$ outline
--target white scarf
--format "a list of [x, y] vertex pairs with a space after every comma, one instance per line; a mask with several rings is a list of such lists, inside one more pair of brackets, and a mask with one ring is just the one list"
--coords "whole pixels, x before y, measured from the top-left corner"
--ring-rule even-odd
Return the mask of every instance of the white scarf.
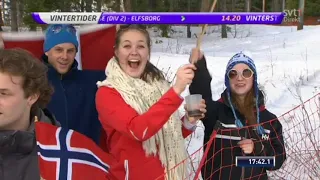
[[[185, 141], [182, 135], [182, 123], [179, 117], [178, 109], [170, 118], [167, 122], [154, 136], [143, 142], [143, 148], [148, 156], [152, 155], [156, 156], [158, 154], [161, 162], [166, 171], [166, 178], [169, 180], [180, 180], [187, 177], [187, 162], [180, 163], [186, 159], [187, 159], [187, 153], [185, 147]], [[170, 84], [166, 81], [154, 81], [150, 84], [138, 78], [133, 78], [128, 75], [120, 68], [119, 64], [115, 58], [112, 58], [108, 63], [105, 72], [107, 77], [106, 80], [97, 83], [98, 87], [105, 86], [114, 88], [119, 92], [126, 103], [136, 110], [139, 114], [143, 114], [165, 94], [170, 89]], [[174, 168], [173, 167], [179, 164], [179, 166]]]

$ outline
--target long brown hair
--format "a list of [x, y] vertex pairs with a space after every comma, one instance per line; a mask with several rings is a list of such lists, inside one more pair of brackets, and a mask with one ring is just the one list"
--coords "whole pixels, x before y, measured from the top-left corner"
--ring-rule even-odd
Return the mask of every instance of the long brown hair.
[[[122, 25], [118, 31], [117, 30], [115, 44], [115, 49], [118, 49], [120, 44], [121, 38], [124, 33], [130, 31], [137, 31], [143, 34], [147, 41], [147, 44], [149, 52], [149, 56], [150, 58], [151, 44], [151, 39], [149, 33], [144, 26], [140, 25]], [[160, 70], [155, 66], [148, 60], [144, 71], [141, 77], [141, 79], [147, 82], [150, 80], [165, 80], [165, 78], [161, 70]], [[116, 59], [118, 60], [117, 56]]]
[[256, 106], [255, 88], [253, 87], [248, 93], [245, 98], [243, 103], [241, 103], [241, 100], [233, 93], [231, 93], [232, 102], [240, 113], [245, 117], [247, 121], [246, 124], [248, 125], [252, 125], [257, 124], [257, 119], [255, 111]]

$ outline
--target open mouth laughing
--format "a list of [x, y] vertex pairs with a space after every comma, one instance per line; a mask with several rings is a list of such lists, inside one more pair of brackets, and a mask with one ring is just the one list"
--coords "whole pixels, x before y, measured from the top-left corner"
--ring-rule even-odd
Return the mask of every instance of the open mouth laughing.
[[139, 66], [141, 62], [140, 60], [132, 59], [128, 61], [128, 66], [129, 64], [130, 68], [134, 68], [134, 69], [139, 67]]

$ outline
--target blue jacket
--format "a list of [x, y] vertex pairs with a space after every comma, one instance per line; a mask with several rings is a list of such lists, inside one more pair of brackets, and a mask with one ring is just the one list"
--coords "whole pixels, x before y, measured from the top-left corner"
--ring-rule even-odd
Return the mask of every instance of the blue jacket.
[[63, 75], [59, 74], [52, 65], [48, 64], [48, 59], [46, 55], [43, 55], [42, 58], [44, 62], [49, 68], [48, 73], [48, 79], [52, 84], [54, 88], [54, 93], [50, 102], [47, 107], [55, 116], [60, 123], [62, 127], [74, 130], [85, 135], [93, 140], [98, 144], [99, 144], [101, 132], [102, 127], [98, 119], [98, 115], [95, 104], [95, 98], [97, 87], [96, 82], [100, 81], [105, 79], [105, 75], [104, 71], [99, 71], [79, 70], [77, 61], [75, 60], [70, 70], [67, 74]]

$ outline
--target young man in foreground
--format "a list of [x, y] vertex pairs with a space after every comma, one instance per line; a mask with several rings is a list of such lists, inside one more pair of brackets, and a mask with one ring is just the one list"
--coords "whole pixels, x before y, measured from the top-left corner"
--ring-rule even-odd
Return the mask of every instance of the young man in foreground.
[[0, 52], [0, 162], [1, 166], [0, 173], [1, 180], [19, 180], [40, 179], [36, 141], [34, 124], [35, 116], [40, 121], [46, 122], [55, 125], [60, 125], [47, 110], [42, 110], [50, 100], [53, 90], [48, 81], [47, 76], [47, 67], [26, 51], [19, 49], [2, 49]]

